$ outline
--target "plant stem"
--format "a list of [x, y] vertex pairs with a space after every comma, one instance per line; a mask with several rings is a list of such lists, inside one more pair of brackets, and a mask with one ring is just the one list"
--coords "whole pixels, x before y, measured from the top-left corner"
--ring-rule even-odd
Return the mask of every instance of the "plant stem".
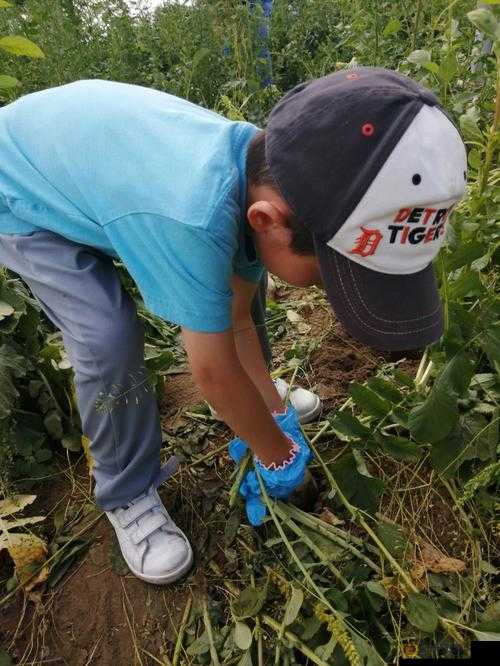
[[183, 641], [184, 634], [189, 616], [190, 611], [192, 603], [192, 599], [191, 595], [189, 595], [186, 603], [178, 633], [172, 660], [172, 666], [177, 666], [179, 659]]
[[481, 178], [479, 186], [479, 196], [481, 196], [486, 188], [492, 160], [498, 138], [497, 133], [500, 121], [500, 47], [499, 47], [496, 54], [496, 61], [497, 65], [496, 70], [496, 96], [494, 117], [490, 130], [486, 150], [484, 164], [481, 174]]
[[413, 32], [412, 36], [412, 40], [411, 51], [415, 50], [416, 44], [416, 40], [419, 28], [420, 19], [422, 6], [422, 0], [417, 0], [417, 4], [416, 15]]
[[[297, 649], [312, 662], [320, 666], [328, 666], [328, 663], [319, 658], [313, 651], [294, 634], [290, 630], [285, 630], [284, 635], [286, 639], [293, 643], [295, 648]], [[275, 620], [267, 614], [262, 614], [262, 621], [276, 632], [279, 632], [281, 625]]]
[[251, 459], [251, 455], [248, 450], [243, 459], [240, 463], [235, 480], [230, 490], [229, 497], [229, 508], [233, 507], [236, 502], [238, 495], [239, 488], [241, 483], [247, 467]]
[[189, 468], [195, 466], [213, 457], [227, 449], [227, 443], [211, 451], [205, 455], [198, 458], [189, 463], [186, 468]]
[[419, 364], [415, 377], [414, 382], [417, 387], [419, 383], [425, 367], [427, 360], [427, 353], [428, 355], [427, 349], [425, 349]]
[[311, 449], [322, 466], [333, 490], [337, 495], [344, 506], [350, 514], [353, 520], [357, 521], [374, 542], [384, 556], [389, 562], [394, 570], [398, 572], [401, 576], [409, 589], [414, 592], [418, 592], [418, 588], [414, 584], [409, 576], [387, 549], [372, 529], [365, 520], [358, 509], [355, 508], [347, 499], [341, 490], [330, 471], [322, 459], [314, 445], [310, 443]]
[[347, 550], [356, 557], [364, 562], [379, 575], [383, 574], [380, 567], [349, 542], [331, 531], [328, 524], [323, 521], [312, 516], [291, 505], [281, 504], [280, 502], [279, 507], [284, 514], [288, 514], [293, 518], [308, 527], [315, 530], [322, 535]]
[[285, 523], [305, 544], [311, 551], [315, 553], [320, 560], [320, 563], [325, 565], [335, 577], [344, 587], [348, 587], [348, 581], [343, 577], [341, 573], [328, 559], [327, 555], [300, 529], [280, 506], [277, 502], [276, 508], [276, 512]]
[[211, 664], [214, 666], [220, 666], [220, 664], [214, 642], [212, 628], [207, 605], [207, 598], [205, 595], [203, 598], [202, 605], [204, 622], [209, 642], [211, 659]]

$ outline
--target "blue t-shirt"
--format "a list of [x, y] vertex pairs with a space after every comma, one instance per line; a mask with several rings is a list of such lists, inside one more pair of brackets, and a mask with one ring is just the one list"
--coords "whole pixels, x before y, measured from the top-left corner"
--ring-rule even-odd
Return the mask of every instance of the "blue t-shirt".
[[217, 114], [176, 97], [144, 87], [90, 79], [24, 96], [0, 110], [0, 233], [29, 234], [40, 229], [49, 230], [78, 243], [91, 246], [122, 260], [136, 283], [148, 308], [157, 315], [196, 331], [215, 332], [231, 327], [231, 276], [235, 273], [254, 283], [261, 278], [263, 267], [250, 246], [245, 216], [246, 182], [245, 160], [248, 144], [258, 129], [250, 123], [230, 121]]

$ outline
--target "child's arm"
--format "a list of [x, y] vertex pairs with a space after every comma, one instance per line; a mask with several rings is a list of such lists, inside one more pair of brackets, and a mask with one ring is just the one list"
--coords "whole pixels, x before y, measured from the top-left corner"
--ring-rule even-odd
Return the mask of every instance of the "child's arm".
[[280, 412], [284, 410], [285, 406], [272, 380], [264, 359], [261, 346], [251, 314], [252, 303], [259, 285], [244, 280], [235, 274], [232, 279], [233, 300], [232, 311], [233, 330], [237, 352], [241, 364], [263, 398], [270, 412]]
[[205, 398], [239, 437], [246, 441], [253, 451], [266, 466], [274, 462], [278, 465], [289, 457], [290, 442], [277, 425], [260, 393], [244, 369], [238, 355], [232, 329], [219, 333], [202, 333], [183, 329], [183, 338], [194, 378]]

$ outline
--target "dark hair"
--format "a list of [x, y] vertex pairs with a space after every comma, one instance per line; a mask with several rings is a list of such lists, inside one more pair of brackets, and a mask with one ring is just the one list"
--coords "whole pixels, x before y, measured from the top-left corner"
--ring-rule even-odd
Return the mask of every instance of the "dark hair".
[[[265, 130], [261, 130], [252, 139], [249, 145], [246, 160], [246, 172], [248, 181], [254, 185], [267, 185], [271, 187], [282, 196], [279, 188], [272, 174], [266, 159], [265, 148]], [[315, 253], [313, 238], [309, 230], [302, 224], [297, 219], [295, 215], [291, 215], [287, 222], [288, 226], [292, 233], [291, 249], [297, 254], [302, 255], [310, 255]]]

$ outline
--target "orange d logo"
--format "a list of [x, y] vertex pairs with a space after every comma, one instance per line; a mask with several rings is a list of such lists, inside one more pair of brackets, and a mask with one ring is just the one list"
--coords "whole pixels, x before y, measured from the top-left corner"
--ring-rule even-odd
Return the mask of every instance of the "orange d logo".
[[374, 254], [383, 236], [379, 230], [375, 229], [367, 229], [361, 226], [362, 234], [356, 239], [356, 243], [350, 253], [359, 255], [362, 257], [366, 257]]

